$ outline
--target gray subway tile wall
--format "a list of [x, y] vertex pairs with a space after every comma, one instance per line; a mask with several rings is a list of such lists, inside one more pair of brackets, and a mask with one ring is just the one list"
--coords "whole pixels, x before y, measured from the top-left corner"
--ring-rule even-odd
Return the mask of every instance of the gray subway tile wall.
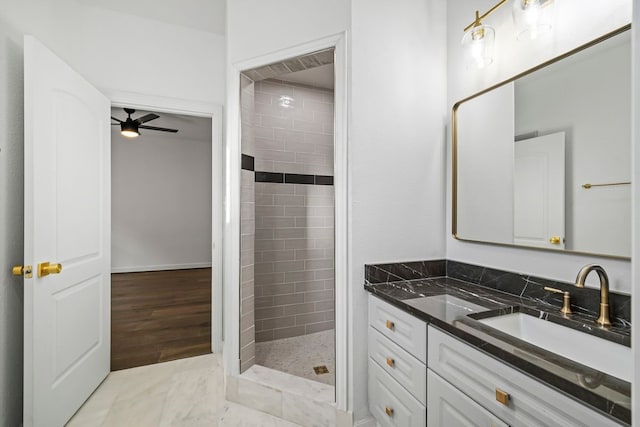
[[[283, 183], [255, 182], [255, 339], [259, 342], [308, 334], [334, 328], [334, 190], [332, 185], [315, 185]], [[272, 80], [255, 82], [255, 113], [253, 133], [255, 137], [255, 171], [276, 173], [333, 176], [333, 91]], [[281, 105], [284, 96], [291, 98], [286, 107]]]

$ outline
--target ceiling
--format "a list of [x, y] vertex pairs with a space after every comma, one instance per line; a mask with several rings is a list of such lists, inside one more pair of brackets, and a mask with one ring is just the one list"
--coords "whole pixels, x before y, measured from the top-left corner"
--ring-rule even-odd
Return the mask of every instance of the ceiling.
[[303, 84], [328, 89], [334, 89], [334, 64], [327, 64], [318, 67], [281, 75], [276, 78], [278, 79], [293, 83]]
[[[171, 128], [180, 130], [177, 134], [141, 129], [139, 138], [131, 139], [131, 141], [156, 137], [162, 137], [175, 139], [178, 144], [180, 140], [189, 140], [211, 142], [212, 138], [212, 124], [209, 118], [155, 112], [161, 117], [144, 124], [152, 126]], [[111, 108], [111, 115], [121, 120], [127, 119], [127, 115], [122, 108]], [[132, 117], [134, 119], [154, 111], [136, 110]], [[114, 133], [120, 138], [130, 140], [118, 134], [119, 126], [112, 126]]]
[[129, 15], [138, 16], [192, 29], [224, 35], [225, 31], [225, 0], [98, 0], [76, 0], [80, 3]]

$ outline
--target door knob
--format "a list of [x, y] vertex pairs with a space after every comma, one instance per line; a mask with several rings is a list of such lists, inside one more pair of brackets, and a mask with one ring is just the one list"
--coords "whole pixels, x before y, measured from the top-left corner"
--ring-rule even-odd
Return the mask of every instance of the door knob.
[[38, 265], [38, 277], [41, 277], [46, 276], [50, 274], [59, 274], [62, 270], [62, 265], [58, 263], [43, 262]]
[[561, 240], [562, 239], [558, 236], [552, 236], [549, 240], [550, 243], [553, 244], [560, 244]]
[[21, 266], [23, 265], [17, 265], [12, 268], [12, 274], [15, 276], [23, 276], [23, 274], [25, 278], [31, 278], [32, 276], [32, 266], [30, 265]]

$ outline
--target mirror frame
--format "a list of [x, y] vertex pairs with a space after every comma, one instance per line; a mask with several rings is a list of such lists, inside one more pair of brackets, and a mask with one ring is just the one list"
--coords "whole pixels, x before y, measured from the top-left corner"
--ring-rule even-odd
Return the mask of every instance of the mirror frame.
[[492, 242], [479, 240], [467, 239], [458, 236], [457, 231], [458, 179], [458, 137], [457, 133], [458, 121], [457, 113], [460, 105], [502, 86], [515, 81], [522, 77], [544, 68], [591, 47], [616, 36], [630, 30], [633, 24], [628, 24], [565, 53], [537, 65], [508, 79], [491, 86], [483, 90], [465, 98], [455, 103], [452, 109], [452, 234], [455, 239], [466, 242], [488, 244], [521, 249], [536, 250], [540, 251], [593, 256], [631, 261], [631, 257], [578, 251], [543, 248], [531, 246], [517, 245], [509, 243]]

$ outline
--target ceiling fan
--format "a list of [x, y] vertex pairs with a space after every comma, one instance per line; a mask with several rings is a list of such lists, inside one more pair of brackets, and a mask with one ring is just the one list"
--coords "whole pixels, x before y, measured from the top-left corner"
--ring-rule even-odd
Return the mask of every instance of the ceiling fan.
[[146, 129], [165, 132], [177, 133], [178, 129], [174, 129], [144, 125], [142, 124], [161, 117], [153, 112], [133, 120], [130, 116], [137, 110], [129, 108], [124, 108], [124, 110], [128, 115], [127, 119], [123, 121], [115, 117], [111, 116], [111, 119], [119, 123], [112, 123], [112, 125], [120, 125], [122, 135], [129, 138], [134, 138], [140, 135], [139, 129]]

